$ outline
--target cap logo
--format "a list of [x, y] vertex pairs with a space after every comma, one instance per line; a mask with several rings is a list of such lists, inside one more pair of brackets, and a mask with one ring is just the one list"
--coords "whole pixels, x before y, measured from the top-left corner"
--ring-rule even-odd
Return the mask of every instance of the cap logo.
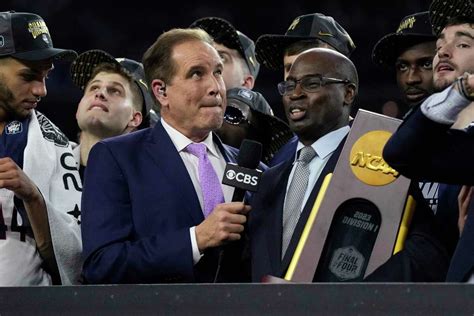
[[5, 41], [3, 36], [1, 34], [0, 37], [0, 47], [3, 47], [5, 45]]
[[238, 95], [243, 97], [244, 98], [248, 100], [252, 100], [253, 96], [250, 91], [242, 89], [238, 91]]
[[408, 28], [413, 28], [414, 24], [416, 20], [416, 18], [412, 16], [401, 22], [398, 29], [397, 29], [396, 33], [399, 33], [404, 30]]
[[332, 37], [334, 36], [330, 33], [320, 31], [319, 30], [318, 35], [323, 36], [327, 36]]
[[28, 23], [28, 30], [32, 35], [35, 40], [36, 38], [36, 37], [42, 34], [46, 34], [49, 35], [49, 31], [44, 21], [40, 20], [36, 20], [38, 21], [33, 21]]
[[297, 18], [292, 22], [287, 31], [289, 31], [294, 30], [299, 23], [300, 22], [300, 18], [299, 17]]

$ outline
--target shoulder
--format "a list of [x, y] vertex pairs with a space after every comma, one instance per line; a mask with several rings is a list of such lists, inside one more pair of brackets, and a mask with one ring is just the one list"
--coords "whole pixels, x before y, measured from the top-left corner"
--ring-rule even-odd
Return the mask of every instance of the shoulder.
[[44, 139], [54, 143], [56, 146], [63, 147], [68, 147], [69, 141], [65, 134], [53, 123], [43, 114], [40, 112], [35, 110], [35, 116], [37, 120]]

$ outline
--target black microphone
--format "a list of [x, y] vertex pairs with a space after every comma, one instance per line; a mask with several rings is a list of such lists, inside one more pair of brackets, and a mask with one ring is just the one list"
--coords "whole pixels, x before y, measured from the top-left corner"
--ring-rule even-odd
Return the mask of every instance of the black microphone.
[[233, 163], [227, 163], [222, 183], [234, 187], [235, 189], [232, 202], [243, 201], [246, 191], [257, 192], [259, 183], [262, 174], [261, 170], [257, 169], [261, 159], [262, 149], [262, 144], [256, 141], [244, 139], [241, 145], [237, 159], [237, 164]]
[[[234, 187], [235, 189], [232, 202], [242, 202], [244, 199], [246, 191], [250, 191], [254, 192], [257, 191], [260, 178], [263, 172], [257, 169], [261, 158], [262, 150], [262, 144], [258, 142], [247, 139], [244, 139], [241, 145], [237, 159], [237, 164], [233, 163], [227, 163], [222, 183]], [[216, 270], [213, 283], [217, 282], [221, 267], [224, 254], [224, 248], [219, 246], [219, 251]]]

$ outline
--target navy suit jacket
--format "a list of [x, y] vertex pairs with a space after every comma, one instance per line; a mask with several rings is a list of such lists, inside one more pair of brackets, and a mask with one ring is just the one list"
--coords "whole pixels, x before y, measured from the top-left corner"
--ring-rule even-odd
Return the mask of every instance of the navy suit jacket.
[[281, 147], [277, 153], [276, 153], [268, 164], [268, 167], [272, 167], [275, 166], [292, 158], [294, 158], [296, 152], [298, 141], [298, 137], [294, 135], [287, 143]]
[[[323, 169], [304, 207], [285, 256], [281, 261], [282, 217], [284, 202], [288, 180], [294, 159], [290, 159], [266, 171], [262, 177], [261, 188], [253, 197], [249, 223], [252, 281], [260, 282], [263, 276], [270, 275], [284, 277], [312, 208], [325, 176], [333, 171], [343, 147], [344, 139], [332, 155]], [[416, 185], [412, 185], [410, 193], [417, 199], [417, 207], [412, 222], [409, 235], [405, 243], [404, 250], [398, 253], [377, 269], [366, 279], [370, 281], [391, 281], [395, 282], [408, 281], [440, 281], [444, 279], [448, 263], [448, 257], [445, 249], [436, 236], [438, 232], [436, 228], [432, 213]]]
[[[397, 170], [404, 175], [415, 179], [423, 178], [445, 183], [474, 185], [474, 170], [472, 166], [474, 159], [474, 136], [467, 132], [449, 130], [450, 126], [436, 123], [424, 116], [421, 110], [417, 110], [400, 126], [398, 130], [390, 139], [384, 149], [384, 159]], [[454, 282], [461, 282], [466, 280], [474, 270], [474, 217], [471, 213], [467, 219], [463, 232], [458, 243], [451, 262], [446, 280]]]
[[[90, 154], [85, 176], [85, 183], [82, 200], [82, 228], [84, 265], [83, 275], [87, 283], [150, 283], [173, 282], [212, 282], [215, 274], [217, 265], [218, 249], [211, 249], [205, 253], [197, 265], [193, 265], [192, 250], [189, 228], [201, 223], [204, 219], [200, 204], [191, 179], [183, 162], [173, 143], [161, 124], [157, 122], [156, 127], [102, 141], [94, 146]], [[221, 264], [220, 282], [242, 281], [237, 243], [233, 243]], [[238, 150], [224, 145], [215, 137], [216, 142], [226, 161], [235, 162]]]

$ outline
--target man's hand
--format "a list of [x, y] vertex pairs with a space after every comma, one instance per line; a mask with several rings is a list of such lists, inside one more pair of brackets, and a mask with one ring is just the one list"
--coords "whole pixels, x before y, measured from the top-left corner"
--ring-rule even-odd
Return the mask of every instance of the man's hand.
[[228, 203], [218, 204], [207, 218], [199, 225], [195, 229], [197, 245], [201, 252], [208, 248], [219, 246], [229, 241], [239, 240], [244, 229], [244, 225], [246, 222], [246, 214], [250, 211], [251, 207], [241, 202], [232, 202]]
[[13, 191], [17, 197], [21, 199], [26, 204], [28, 203], [42, 200], [42, 196], [36, 186], [17, 164], [10, 158], [6, 157], [7, 158], [0, 158], [0, 188], [4, 188]]

